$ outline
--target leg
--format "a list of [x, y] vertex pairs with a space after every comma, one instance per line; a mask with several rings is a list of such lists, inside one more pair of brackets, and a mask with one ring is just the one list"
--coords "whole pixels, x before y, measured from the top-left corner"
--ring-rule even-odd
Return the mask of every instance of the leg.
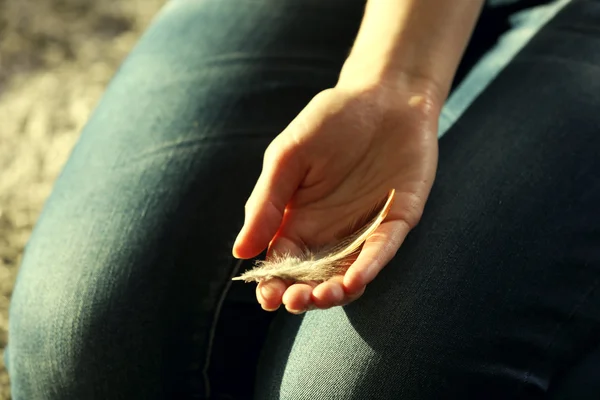
[[578, 1], [564, 8], [493, 82], [440, 141], [440, 169], [422, 223], [410, 235], [392, 262], [369, 287], [361, 300], [343, 308], [311, 311], [300, 318], [279, 313], [264, 350], [257, 381], [258, 399], [363, 399], [367, 398], [404, 399], [522, 399], [541, 398], [554, 390], [567, 390], [565, 398], [575, 398], [568, 384], [600, 381], [597, 352], [600, 335], [600, 156], [600, 113], [600, 36], [596, 28], [600, 23], [600, 1]]
[[[242, 204], [259, 172], [263, 149], [316, 92], [334, 84], [340, 66], [350, 46], [362, 13], [362, 1], [340, 3], [321, 1], [262, 5], [259, 1], [246, 4], [225, 0], [217, 2], [174, 1], [166, 8], [118, 74], [89, 123], [48, 204], [29, 245], [13, 299], [9, 360], [14, 398], [149, 398], [212, 393], [225, 393], [251, 386], [242, 380], [254, 368], [255, 348], [259, 347], [269, 319], [256, 306], [250, 287], [229, 287], [227, 281], [241, 266], [229, 257], [230, 244], [240, 224]], [[230, 343], [244, 342], [245, 346], [232, 352]], [[233, 387], [226, 376], [238, 376]]]
[[[318, 0], [299, 2], [220, 1], [176, 1], [169, 3], [120, 70], [86, 128], [54, 190], [28, 246], [12, 302], [9, 359], [14, 399], [148, 399], [217, 396], [220, 390], [245, 398], [244, 373], [252, 383], [256, 354], [270, 318], [255, 302], [253, 287], [243, 284], [228, 303], [236, 308], [226, 311], [222, 303], [231, 278], [241, 267], [231, 256], [231, 246], [243, 219], [243, 205], [259, 174], [265, 147], [318, 91], [333, 85], [362, 15], [361, 1], [340, 3]], [[223, 330], [223, 317], [241, 317], [234, 329]], [[223, 337], [236, 344], [243, 342], [249, 350], [218, 345]], [[226, 373], [236, 376], [236, 386], [217, 380]]]

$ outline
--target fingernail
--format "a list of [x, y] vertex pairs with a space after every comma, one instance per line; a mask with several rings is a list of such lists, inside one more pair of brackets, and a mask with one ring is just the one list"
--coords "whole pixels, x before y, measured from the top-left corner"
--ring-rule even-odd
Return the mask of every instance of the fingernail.
[[364, 280], [362, 276], [356, 276], [351, 277], [347, 275], [345, 275], [343, 280], [343, 284], [345, 292], [350, 295], [358, 291], [365, 284], [362, 284], [363, 280]]
[[281, 306], [278, 306], [275, 308], [270, 309], [265, 307], [263, 304], [260, 304], [262, 309], [269, 312], [277, 311], [280, 307]]
[[244, 229], [242, 226], [242, 228], [236, 237], [235, 242], [234, 240], [233, 248], [235, 249], [240, 244], [243, 230]]
[[291, 313], [297, 315], [303, 314], [306, 310], [296, 310], [290, 309], [286, 307], [286, 310]]
[[348, 275], [345, 275], [342, 282], [344, 288], [346, 289], [350, 288], [352, 282], [351, 281], [351, 277], [350, 279]]
[[265, 299], [273, 295], [273, 290], [269, 287], [266, 285], [262, 285], [264, 286], [261, 286], [260, 292], [263, 298], [265, 298]]
[[246, 205], [244, 208], [244, 225], [247, 224], [249, 218], [249, 214], [250, 214], [248, 206]]

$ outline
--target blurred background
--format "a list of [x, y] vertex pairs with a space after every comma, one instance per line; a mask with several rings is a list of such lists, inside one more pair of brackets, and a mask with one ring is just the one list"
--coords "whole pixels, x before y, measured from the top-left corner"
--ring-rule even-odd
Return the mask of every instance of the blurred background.
[[[83, 126], [113, 74], [165, 0], [0, 0], [0, 348], [3, 354], [8, 338], [8, 309], [12, 289], [24, 247], [45, 200]], [[0, 400], [10, 399], [9, 379], [2, 360], [0, 363]]]

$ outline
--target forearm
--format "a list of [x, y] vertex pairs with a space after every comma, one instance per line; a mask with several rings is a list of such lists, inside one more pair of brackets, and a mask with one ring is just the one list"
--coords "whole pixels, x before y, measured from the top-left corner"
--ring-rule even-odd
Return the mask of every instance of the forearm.
[[358, 36], [340, 75], [340, 83], [344, 85], [360, 85], [364, 86], [385, 85], [393, 87], [398, 84], [403, 84], [408, 78], [428, 83], [432, 95], [440, 102], [445, 101], [458, 65], [481, 9], [484, 0], [369, 0]]

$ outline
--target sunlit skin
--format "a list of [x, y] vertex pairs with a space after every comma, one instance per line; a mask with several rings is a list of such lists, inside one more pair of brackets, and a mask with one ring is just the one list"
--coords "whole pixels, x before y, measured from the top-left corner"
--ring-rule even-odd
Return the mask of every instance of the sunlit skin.
[[396, 189], [395, 199], [385, 221], [367, 240], [354, 264], [344, 274], [322, 283], [294, 283], [273, 279], [257, 284], [257, 299], [265, 310], [275, 310], [283, 303], [289, 312], [298, 313], [311, 308], [326, 308], [346, 304], [360, 296], [368, 284], [394, 255], [410, 229], [417, 224], [434, 179], [437, 160], [437, 110], [425, 101], [410, 105], [414, 95], [386, 99], [386, 90], [357, 92], [337, 88], [320, 93], [306, 108], [272, 143], [266, 153], [263, 170], [246, 208], [248, 216], [234, 250], [237, 258], [255, 257], [270, 241], [269, 254], [274, 251], [299, 252], [304, 245], [316, 246], [335, 242], [335, 234], [373, 207], [392, 188]]
[[267, 258], [275, 251], [296, 254], [304, 248], [330, 244], [338, 239], [335, 235], [379, 202], [391, 188], [396, 190], [395, 199], [386, 219], [364, 244], [356, 259], [343, 275], [336, 276], [324, 282], [298, 283], [276, 279], [260, 282], [256, 289], [256, 298], [264, 310], [273, 311], [283, 304], [290, 313], [298, 314], [315, 308], [324, 309], [347, 304], [358, 299], [377, 275], [394, 256], [409, 232], [420, 220], [435, 177], [438, 156], [437, 121], [459, 61], [484, 0], [369, 0], [355, 45], [343, 67], [337, 85], [318, 94], [280, 135], [274, 139], [265, 153], [262, 172], [245, 206], [245, 221], [232, 250], [237, 258], [253, 258], [268, 248]]

